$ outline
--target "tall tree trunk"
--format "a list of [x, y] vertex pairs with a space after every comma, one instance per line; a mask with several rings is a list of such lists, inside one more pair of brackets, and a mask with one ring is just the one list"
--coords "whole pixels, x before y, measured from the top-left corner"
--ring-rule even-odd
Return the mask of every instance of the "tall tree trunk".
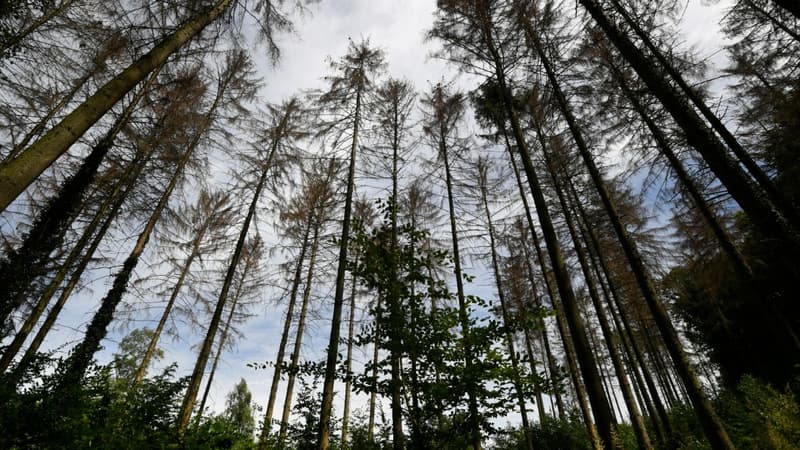
[[304, 231], [301, 246], [290, 292], [289, 301], [286, 312], [286, 316], [275, 362], [273, 375], [268, 399], [267, 408], [259, 441], [259, 449], [264, 450], [267, 448], [269, 435], [272, 424], [273, 413], [279, 385], [284, 366], [285, 351], [287, 344], [292, 322], [294, 318], [294, 310], [303, 272], [303, 265], [305, 260], [305, 256], [309, 246], [309, 239], [311, 232], [312, 222], [309, 218]]
[[[640, 448], [649, 449], [653, 448], [641, 413], [636, 403], [622, 358], [619, 352], [619, 343], [608, 321], [604, 306], [593, 277], [587, 257], [581, 242], [580, 235], [576, 227], [569, 203], [560, 182], [561, 178], [568, 179], [569, 175], [557, 169], [551, 151], [548, 147], [541, 124], [538, 119], [537, 111], [533, 111], [532, 115], [536, 134], [538, 138], [555, 191], [582, 271], [584, 275], [584, 283], [588, 289], [590, 298], [594, 307], [613, 366], [615, 374], [618, 380], [634, 431]], [[614, 390], [606, 392], [617, 400]]]
[[[287, 110], [284, 114], [272, 140], [269, 154], [261, 169], [261, 173], [238, 237], [217, 301], [215, 310], [209, 323], [208, 331], [202, 345], [183, 400], [178, 417], [178, 433], [182, 436], [188, 426], [200, 384], [227, 301], [228, 294], [239, 262], [249, 229], [270, 170], [274, 156], [279, 147], [281, 141], [285, 136], [291, 110]], [[233, 75], [233, 70], [227, 73], [227, 78], [222, 80], [218, 92], [219, 99]]]
[[452, 178], [448, 150], [444, 139], [445, 133], [442, 131], [439, 145], [445, 168], [445, 175], [451, 236], [453, 249], [454, 273], [456, 279], [459, 319], [462, 332], [462, 338], [464, 342], [465, 370], [469, 374], [469, 379], [463, 381], [467, 384], [466, 391], [468, 395], [469, 429], [473, 450], [481, 450], [480, 419], [478, 409], [474, 376], [472, 373], [473, 361], [470, 332], [469, 315], [464, 289], [456, 219]]
[[496, 77], [503, 96], [505, 112], [510, 123], [515, 142], [522, 161], [544, 236], [561, 300], [563, 316], [570, 329], [581, 371], [603, 447], [611, 448], [616, 439], [616, 428], [610, 406], [604, 394], [601, 380], [594, 357], [586, 333], [586, 329], [580, 314], [574, 292], [570, 275], [567, 269], [542, 189], [535, 171], [524, 135], [520, 125], [511, 94], [507, 87], [503, 65], [497, 49], [490, 45], [489, 50], [493, 56]]
[[354, 274], [351, 280], [350, 307], [348, 325], [347, 349], [345, 365], [346, 371], [346, 375], [344, 401], [342, 421], [341, 438], [342, 445], [346, 445], [348, 439], [349, 425], [352, 378], [351, 374], [352, 368], [352, 354], [354, 339], [354, 325], [355, 319], [357, 278]]
[[283, 408], [278, 442], [279, 446], [283, 446], [285, 441], [288, 428], [294, 386], [298, 371], [300, 354], [305, 323], [310, 296], [319, 242], [320, 223], [314, 229], [311, 250], [305, 283], [301, 308], [298, 318], [296, 334], [288, 372], [289, 372]]
[[[518, 167], [505, 128], [503, 132], [506, 139], [506, 146], [512, 166], [529, 228], [535, 249], [537, 260], [541, 270], [547, 293], [551, 301], [551, 305], [556, 313], [556, 321], [560, 336], [562, 340], [570, 373], [570, 377], [573, 382], [588, 435], [596, 448], [600, 438], [587, 400], [588, 396], [584, 385], [580, 378], [580, 371], [577, 360], [577, 354], [565, 321], [565, 313], [556, 299], [559, 292], [553, 287], [547, 272], [544, 256], [537, 234], [527, 197], [527, 193], [524, 188]], [[523, 236], [523, 250], [530, 280], [533, 284], [535, 279], [527, 239]], [[537, 181], [535, 183], [541, 196], [542, 207], [547, 207]], [[530, 173], [535, 177], [532, 164], [529, 164]], [[551, 373], [555, 372], [550, 360]], [[549, 221], [549, 212], [545, 216]], [[553, 222], [549, 222], [551, 230]], [[561, 396], [557, 394], [557, 402]], [[533, 183], [529, 179], [529, 184]], [[563, 404], [560, 409], [564, 409]], [[530, 159], [528, 155], [528, 163]]]
[[374, 441], [375, 418], [377, 397], [378, 361], [379, 361], [380, 341], [380, 335], [379, 328], [376, 324], [380, 322], [381, 317], [380, 310], [380, 304], [381, 300], [378, 296], [376, 307], [377, 314], [375, 320], [376, 326], [373, 341], [372, 375], [373, 381], [370, 391], [369, 409], [368, 416], [368, 442], [373, 443]]
[[93, 317], [87, 329], [84, 340], [76, 347], [68, 359], [63, 363], [65, 368], [64, 374], [59, 383], [58, 391], [66, 389], [79, 383], [100, 345], [101, 340], [106, 336], [108, 326], [113, 319], [116, 308], [127, 289], [128, 282], [137, 264], [162, 213], [166, 207], [173, 191], [182, 177], [184, 170], [200, 141], [200, 137], [206, 130], [211, 116], [207, 116], [206, 122], [197, 133], [192, 142], [185, 151], [177, 165], [171, 178], [138, 238], [131, 252], [124, 262], [122, 268], [115, 277], [112, 287], [103, 299], [100, 307]]
[[[659, 74], [648, 60], [618, 28], [612, 23], [594, 0], [579, 0], [623, 56], [631, 65], [643, 81], [684, 131], [687, 142], [701, 154], [710, 168], [764, 236], [797, 245], [800, 240], [794, 227], [787, 220], [791, 215], [782, 216], [778, 209], [757, 189], [752, 185], [748, 176], [727, 153], [727, 149], [714, 133], [704, 123], [679, 92], [674, 89], [665, 78]], [[693, 395], [693, 403], [701, 412], [701, 421], [705, 431], [716, 448], [733, 448], [722, 424], [715, 416], [708, 403], [703, 401], [695, 391]], [[682, 356], [673, 347], [670, 354], [679, 361]], [[682, 377], [690, 377], [694, 374], [682, 373]], [[526, 27], [531, 28], [529, 21]], [[668, 341], [672, 338], [665, 336]]]
[[513, 325], [510, 316], [503, 288], [496, 246], [494, 226], [488, 202], [488, 195], [486, 183], [488, 175], [484, 171], [487, 167], [483, 166], [484, 173], [478, 174], [482, 203], [487, 221], [487, 228], [490, 244], [490, 251], [498, 298], [501, 308], [501, 316], [505, 330], [506, 345], [511, 363], [512, 375], [512, 380], [516, 393], [527, 450], [533, 450], [534, 447], [527, 413], [526, 402], [521, 380], [517, 355], [515, 350], [512, 329]]
[[[71, 251], [67, 259], [77, 259], [88, 243], [88, 248], [73, 271], [71, 276], [28, 348], [14, 370], [12, 379], [17, 380], [25, 371], [38, 351], [46, 336], [52, 328], [66, 302], [77, 285], [84, 271], [91, 261], [96, 250], [113, 222], [150, 158], [152, 152], [139, 153], [122, 180], [120, 180], [104, 202], [93, 220], [84, 231], [82, 236]], [[17, 352], [57, 291], [63, 280], [69, 272], [71, 265], [64, 263], [56, 275], [50, 282], [28, 318], [19, 331], [14, 341], [18, 347]], [[99, 224], [100, 228], [92, 240], [92, 234]], [[107, 214], [103, 215], [104, 210], [108, 210]], [[13, 359], [13, 354], [8, 356]]]
[[341, 320], [344, 298], [344, 289], [350, 234], [352, 207], [355, 185], [355, 173], [361, 113], [363, 87], [359, 85], [356, 97], [354, 116], [354, 122], [350, 152], [344, 214], [341, 235], [339, 242], [340, 248], [335, 288], [333, 310], [330, 335], [328, 345], [320, 415], [319, 428], [317, 439], [318, 450], [327, 450], [329, 446], [334, 390], [340, 333]]
[[625, 331], [637, 365], [641, 368], [643, 377], [651, 396], [657, 415], [653, 415], [653, 420], [658, 419], [664, 429], [665, 438], [671, 439], [672, 433], [669, 417], [661, 399], [658, 389], [647, 366], [644, 356], [638, 341], [634, 337], [630, 326], [631, 322], [622, 304], [618, 291], [602, 253], [599, 241], [588, 221], [586, 213], [578, 197], [573, 184], [568, 180], [568, 186], [584, 227], [585, 234], [589, 239], [592, 245], [593, 252], [588, 252], [591, 258], [595, 254], [611, 294], [606, 296], [615, 302], [610, 307], [613, 312], [615, 305], [621, 317], [622, 326], [617, 323], [617, 329]]
[[[526, 355], [528, 359], [531, 372], [534, 376], [538, 380], [538, 372], [535, 361], [536, 361], [535, 353], [533, 348], [532, 339], [529, 327], [525, 326], [523, 330], [523, 335], [525, 343]], [[539, 423], [542, 424], [547, 420], [546, 412], [544, 406], [541, 383], [536, 382], [535, 389], [537, 412], [538, 410]]]
[[237, 305], [240, 299], [242, 290], [247, 278], [249, 266], [245, 266], [241, 273], [237, 287], [232, 299], [230, 314], [229, 315], [222, 330], [219, 340], [217, 351], [213, 360], [211, 370], [209, 374], [205, 389], [198, 408], [197, 418], [198, 424], [202, 417], [218, 364], [224, 349], [226, 343], [233, 318], [235, 314]]
[[75, 173], [62, 183], [57, 195], [48, 201], [47, 205], [39, 212], [31, 230], [27, 234], [21, 246], [8, 254], [0, 263], [0, 319], [0, 323], [5, 322], [11, 313], [23, 303], [25, 294], [32, 284], [35, 278], [44, 274], [46, 264], [51, 254], [63, 241], [64, 236], [70, 224], [78, 212], [88, 189], [94, 180], [102, 161], [112, 147], [118, 134], [128, 122], [139, 101], [144, 95], [149, 85], [155, 79], [153, 75], [131, 100], [102, 139], [100, 139]]
[[233, 0], [219, 0], [165, 38], [156, 46], [100, 88], [44, 135], [30, 146], [16, 158], [0, 168], [0, 212], [4, 211], [13, 200], [20, 194], [44, 171], [124, 96], [155, 69], [160, 66], [177, 50], [202, 31], [206, 26], [214, 21], [228, 8]]
[[[617, 236], [628, 259], [638, 284], [675, 365], [680, 371], [683, 382], [691, 392], [692, 402], [704, 429], [706, 435], [714, 447], [720, 449], [732, 449], [733, 445], [730, 440], [723, 424], [702, 389], [664, 306], [657, 297], [653, 283], [636, 246], [621, 221], [615, 205], [608, 191], [580, 130], [569, 105], [561, 89], [556, 75], [542, 46], [533, 30], [529, 20], [521, 20], [526, 26], [526, 33], [536, 50], [544, 67], [559, 108], [571, 132], [574, 141], [595, 186]], [[580, 0], [600, 22], [595, 13], [603, 14], [590, 0]], [[594, 10], [590, 9], [589, 3], [595, 6]]]
[[401, 362], [403, 342], [401, 338], [405, 321], [404, 312], [400, 303], [397, 256], [398, 248], [397, 218], [399, 142], [398, 131], [397, 103], [394, 102], [393, 115], [394, 130], [392, 144], [392, 197], [390, 205], [390, 232], [391, 236], [390, 269], [390, 285], [389, 294], [386, 299], [390, 309], [389, 328], [390, 355], [391, 365], [391, 377], [390, 384], [392, 417], [393, 449], [398, 450], [403, 450], [405, 446], [405, 438], [403, 430], [402, 392], [403, 386]]

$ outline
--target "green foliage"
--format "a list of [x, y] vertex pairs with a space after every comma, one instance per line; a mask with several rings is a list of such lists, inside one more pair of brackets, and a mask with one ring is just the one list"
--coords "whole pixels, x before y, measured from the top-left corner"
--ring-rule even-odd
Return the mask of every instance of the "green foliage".
[[[32, 367], [32, 371], [24, 377], [18, 389], [9, 388], [10, 383], [3, 383], [0, 416], [0, 426], [4, 431], [0, 436], [0, 448], [106, 448], [129, 449], [152, 448], [169, 448], [176, 440], [173, 422], [185, 384], [185, 379], [174, 379], [175, 366], [170, 366], [162, 373], [135, 386], [131, 386], [112, 376], [112, 369], [107, 366], [93, 366], [80, 384], [54, 392], [60, 380], [60, 374], [52, 370], [60, 361], [41, 355]], [[31, 373], [52, 373], [41, 377], [33, 377]]]
[[226, 406], [223, 416], [225, 420], [234, 425], [237, 432], [245, 436], [252, 436], [255, 428], [255, 421], [252, 412], [251, 401], [252, 403], [252, 395], [248, 389], [246, 382], [243, 378], [234, 387], [232, 391], [227, 395]]
[[[107, 366], [92, 365], [80, 383], [56, 390], [62, 378], [57, 369], [61, 361], [46, 355], [37, 356], [17, 383], [5, 374], [0, 382], [0, 448], [17, 449], [78, 449], [93, 448], [130, 450], [191, 448], [196, 449], [253, 449], [252, 415], [250, 432], [243, 430], [242, 418], [219, 416], [205, 419], [189, 428], [183, 438], [183, 443], [179, 442], [175, 421], [187, 382], [186, 378], [175, 378], [176, 365], [171, 365], [158, 375], [143, 380], [132, 386], [129, 379], [117, 376], [120, 361], [127, 361], [125, 351], [116, 355], [113, 363]], [[133, 337], [128, 343], [136, 342], [139, 338]]]
[[203, 419], [199, 424], [195, 424], [190, 427], [185, 434], [183, 442], [184, 448], [188, 448], [202, 450], [223, 449], [246, 450], [255, 449], [256, 445], [253, 439], [252, 432], [248, 434], [242, 432], [239, 424], [235, 423], [224, 416], [211, 416], [213, 417]]
[[[117, 352], [113, 354], [113, 361], [111, 365], [114, 370], [116, 378], [129, 382], [132, 381], [143, 358], [154, 333], [152, 329], [146, 328], [133, 330], [120, 341]], [[163, 358], [164, 354], [162, 349], [156, 348], [153, 353], [151, 361], [156, 361]]]
[[[744, 449], [773, 449], [779, 450], [800, 448], [800, 406], [790, 389], [783, 393], [751, 376], [745, 376], [735, 389], [725, 390], [717, 401], [717, 410], [725, 423], [730, 436], [737, 448]], [[678, 440], [678, 446], [682, 449], [711, 449], [708, 443], [704, 440], [702, 430], [690, 406], [685, 405], [674, 408], [670, 411], [671, 422]]]

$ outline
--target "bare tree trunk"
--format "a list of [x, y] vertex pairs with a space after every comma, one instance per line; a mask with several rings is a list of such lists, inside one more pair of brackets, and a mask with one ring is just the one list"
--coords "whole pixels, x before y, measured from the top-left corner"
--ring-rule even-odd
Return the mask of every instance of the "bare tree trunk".
[[65, 94], [61, 98], [36, 124], [32, 129], [28, 131], [3, 159], [0, 163], [0, 168], [18, 156], [30, 142], [35, 137], [41, 133], [52, 119], [61, 112], [62, 109], [67, 106], [88, 81], [96, 75], [97, 71], [94, 69], [90, 70], [74, 83], [71, 89]]
[[209, 24], [216, 20], [231, 4], [231, 0], [219, 0], [165, 38], [160, 43], [99, 89], [49, 131], [30, 146], [16, 158], [0, 168], [0, 211], [4, 211], [13, 200], [61, 155], [128, 92], [132, 89], [155, 69], [160, 66], [177, 50], [198, 34]]
[[[632, 333], [628, 316], [622, 305], [616, 286], [612, 280], [610, 272], [602, 255], [599, 242], [587, 219], [586, 213], [572, 183], [568, 181], [569, 188], [578, 211], [584, 226], [585, 235], [588, 236], [600, 267], [608, 285], [610, 294], [605, 297], [614, 301], [613, 305], [609, 305], [613, 315], [614, 307], [619, 311], [622, 324], [617, 323], [617, 329], [625, 331], [634, 357], [633, 359], [641, 369], [644, 380], [651, 397], [656, 414], [650, 413], [654, 422], [661, 423], [654, 428], [663, 428], [663, 434], [666, 439], [671, 439], [672, 433], [669, 417], [660, 397], [657, 387], [648, 368], [639, 344]], [[593, 252], [589, 251], [589, 256], [594, 257]]]
[[[462, 270], [456, 221], [456, 213], [454, 203], [454, 196], [452, 188], [452, 178], [448, 150], [444, 141], [445, 134], [441, 132], [440, 151], [445, 165], [445, 177], [449, 210], [450, 229], [453, 249], [454, 271], [456, 280], [459, 318], [462, 331], [462, 338], [464, 342], [464, 348], [466, 372], [471, 373], [471, 368], [473, 364], [473, 356], [470, 341], [470, 329], [468, 312], [463, 284], [463, 274]], [[481, 443], [480, 422], [474, 380], [468, 379], [466, 389], [468, 395], [469, 425], [473, 450], [481, 450]]]
[[667, 159], [680, 183], [686, 190], [697, 208], [718, 240], [720, 245], [739, 271], [744, 275], [752, 278], [752, 271], [726, 231], [725, 231], [696, 184], [687, 171], [684, 165], [674, 152], [665, 134], [658, 126], [650, 115], [638, 96], [633, 93], [619, 70], [610, 60], [608, 64], [612, 70], [618, 84], [651, 133], [661, 154]]
[[292, 398], [294, 385], [297, 374], [301, 347], [308, 305], [310, 297], [315, 265], [319, 243], [320, 223], [314, 228], [313, 239], [305, 283], [300, 313], [299, 314], [295, 340], [291, 357], [285, 397], [279, 434], [279, 447], [284, 444], [286, 437], [291, 409]]
[[[284, 115], [278, 129], [272, 139], [270, 151], [263, 167], [246, 215], [219, 294], [215, 310], [211, 319], [208, 330], [197, 359], [178, 417], [178, 433], [182, 436], [188, 426], [200, 384], [226, 304], [228, 295], [238, 263], [241, 258], [242, 250], [263, 189], [272, 164], [272, 160], [279, 146], [281, 139], [285, 137], [286, 128], [291, 111], [287, 110]], [[217, 99], [221, 96], [235, 72], [229, 71], [226, 79], [221, 80]]]
[[348, 325], [347, 349], [345, 366], [346, 368], [346, 376], [343, 413], [342, 420], [341, 441], [343, 445], [347, 445], [349, 428], [350, 406], [351, 391], [352, 379], [351, 375], [352, 367], [352, 354], [354, 339], [354, 330], [356, 303], [356, 296], [357, 278], [354, 274], [351, 280], [350, 307]]
[[151, 359], [157, 347], [158, 342], [175, 303], [193, 262], [199, 253], [199, 249], [208, 226], [208, 221], [204, 226], [199, 229], [192, 245], [192, 251], [185, 261], [178, 279], [174, 287], [157, 326], [152, 335], [149, 343], [141, 362], [140, 363], [132, 383], [135, 385], [140, 383], [145, 375]]
[[108, 326], [113, 319], [114, 313], [123, 296], [127, 289], [128, 282], [143, 252], [156, 225], [183, 173], [185, 167], [192, 155], [199, 142], [199, 135], [183, 154], [170, 180], [140, 235], [133, 249], [123, 264], [122, 268], [115, 277], [112, 287], [101, 302], [101, 306], [94, 316], [87, 329], [85, 338], [74, 350], [68, 359], [63, 363], [65, 368], [64, 374], [59, 383], [57, 391], [67, 389], [79, 383], [100, 345], [101, 340], [106, 336]]
[[[536, 253], [538, 263], [542, 272], [544, 283], [553, 308], [556, 313], [556, 322], [563, 343], [571, 379], [575, 388], [577, 397], [589, 438], [596, 448], [600, 438], [587, 400], [588, 395], [582, 382], [579, 377], [580, 373], [573, 341], [567, 330], [567, 325], [564, 320], [564, 312], [556, 300], [557, 292], [553, 287], [548, 276], [544, 257], [528, 202], [527, 197], [513, 152], [505, 130], [503, 130], [506, 141], [506, 146], [512, 166]], [[527, 241], [523, 235], [523, 247], [530, 280], [534, 282], [534, 275], [531, 258]], [[546, 204], [542, 195], [541, 201], [546, 209]], [[532, 165], [528, 168], [535, 175]], [[555, 372], [551, 362], [551, 373]], [[549, 220], [549, 212], [545, 217]], [[556, 396], [558, 401], [561, 396]], [[562, 404], [560, 411], [564, 409]], [[529, 179], [529, 184], [533, 183]]]
[[218, 364], [224, 349], [232, 321], [236, 311], [236, 307], [240, 299], [242, 290], [247, 278], [249, 266], [245, 266], [241, 274], [237, 288], [233, 296], [232, 300], [230, 313], [227, 319], [219, 339], [218, 347], [212, 365], [201, 401], [198, 408], [197, 418], [198, 424], [202, 417]]
[[509, 313], [503, 288], [495, 241], [495, 231], [488, 202], [488, 196], [487, 192], [485, 166], [481, 166], [479, 160], [479, 170], [483, 169], [483, 173], [478, 174], [483, 207], [486, 214], [488, 235], [490, 243], [490, 251], [498, 298], [501, 306], [501, 316], [505, 330], [506, 345], [512, 367], [512, 380], [517, 396], [526, 446], [527, 450], [533, 450], [534, 447], [527, 412], [525, 396], [523, 391], [518, 362], [511, 329], [513, 325]]
[[278, 387], [284, 367], [284, 358], [292, 321], [294, 318], [294, 310], [297, 296], [302, 278], [302, 271], [306, 253], [309, 246], [309, 240], [312, 224], [310, 218], [306, 225], [294, 275], [282, 333], [275, 362], [274, 369], [262, 431], [259, 440], [259, 450], [265, 450], [267, 447], [269, 434], [272, 426], [272, 420], [274, 407], [277, 395]]
[[[368, 423], [368, 442], [374, 442], [375, 415], [376, 409], [377, 384], [378, 372], [379, 351], [380, 349], [379, 341], [380, 337], [379, 328], [376, 324], [375, 331], [373, 349], [373, 368], [372, 373], [373, 381], [370, 392]], [[380, 312], [380, 297], [377, 298], [376, 311]], [[376, 323], [380, 322], [380, 314], [378, 313], [375, 319]]]
[[353, 132], [350, 153], [344, 213], [341, 236], [339, 242], [340, 248], [335, 288], [333, 310], [330, 335], [328, 343], [326, 366], [323, 387], [319, 429], [317, 444], [318, 450], [328, 450], [331, 425], [330, 420], [333, 406], [334, 388], [335, 383], [341, 320], [344, 298], [344, 289], [351, 221], [352, 207], [355, 184], [355, 171], [361, 114], [362, 88], [359, 84], [356, 100]]
[[[568, 180], [569, 176], [564, 170], [558, 171], [543, 133], [542, 127], [538, 120], [536, 110], [533, 114], [534, 129], [540, 144], [563, 215], [582, 271], [584, 275], [584, 282], [587, 288], [598, 319], [614, 370], [620, 385], [625, 403], [629, 412], [630, 419], [640, 448], [649, 449], [653, 448], [641, 413], [636, 403], [619, 350], [619, 343], [608, 321], [606, 313], [590, 268], [588, 260], [572, 215], [570, 206], [560, 182], [561, 177]], [[614, 390], [609, 390], [608, 394], [613, 396], [616, 403], [617, 398]], [[618, 409], [622, 412], [617, 404]]]

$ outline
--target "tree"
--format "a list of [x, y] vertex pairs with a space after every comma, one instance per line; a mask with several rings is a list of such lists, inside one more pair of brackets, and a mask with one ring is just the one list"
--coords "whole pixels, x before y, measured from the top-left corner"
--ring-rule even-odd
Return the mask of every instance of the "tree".
[[225, 418], [233, 423], [237, 431], [246, 436], [252, 436], [255, 426], [255, 421], [253, 416], [251, 404], [252, 400], [252, 395], [248, 389], [246, 381], [242, 378], [226, 396], [226, 405], [223, 414]]
[[151, 351], [148, 347], [153, 337], [154, 331], [148, 328], [134, 329], [120, 341], [117, 352], [113, 356], [113, 360], [112, 364], [117, 378], [126, 383], [134, 379], [136, 375], [139, 363], [143, 358], [146, 352], [150, 352], [152, 359], [159, 360], [164, 357], [164, 349], [156, 348]]
[[[453, 248], [454, 274], [456, 281], [459, 317], [462, 335], [464, 341], [465, 373], [471, 377], [476, 374], [472, 371], [474, 357], [470, 333], [468, 308], [463, 283], [464, 272], [462, 272], [453, 188], [451, 165], [458, 154], [464, 152], [464, 142], [459, 136], [458, 124], [464, 116], [465, 99], [462, 93], [451, 93], [448, 87], [438, 83], [430, 93], [423, 97], [422, 101], [426, 117], [424, 132], [430, 140], [431, 146], [437, 150], [437, 158], [443, 162], [449, 210], [451, 242]], [[475, 450], [481, 450], [481, 418], [479, 418], [476, 379], [464, 379], [469, 403], [469, 416], [471, 444]]]
[[[224, 14], [232, 4], [231, 0], [217, 0], [200, 11], [163, 39], [147, 53], [101, 87], [43, 136], [31, 145], [15, 159], [0, 168], [0, 211], [4, 211], [12, 201], [79, 138], [126, 94], [149, 75], [155, 68], [160, 66], [176, 51], [181, 48], [208, 26]], [[287, 29], [292, 26], [271, 1], [259, 8], [263, 15], [263, 29], [270, 45], [269, 53], [277, 57], [277, 49], [272, 38], [272, 29]]]
[[138, 383], [144, 378], [153, 352], [157, 347], [158, 342], [181, 292], [183, 285], [190, 277], [192, 265], [195, 259], [200, 259], [216, 250], [224, 239], [233, 218], [230, 196], [220, 192], [210, 192], [202, 190], [196, 204], [189, 207], [181, 208], [171, 214], [168, 214], [169, 222], [175, 229], [176, 234], [183, 232], [192, 233], [188, 242], [166, 241], [171, 248], [178, 247], [188, 247], [189, 251], [185, 258], [181, 261], [170, 258], [170, 262], [176, 264], [172, 269], [176, 271], [177, 276], [168, 299], [147, 349], [140, 361], [133, 382]]
[[325, 377], [323, 383], [323, 396], [320, 414], [318, 444], [320, 450], [327, 450], [330, 431], [330, 418], [332, 407], [337, 362], [341, 320], [344, 298], [344, 288], [353, 199], [355, 184], [356, 157], [359, 144], [359, 132], [362, 122], [362, 102], [372, 89], [373, 77], [381, 71], [384, 65], [383, 51], [370, 47], [368, 40], [357, 44], [351, 42], [348, 48], [348, 52], [339, 62], [331, 62], [331, 68], [337, 73], [327, 78], [330, 84], [328, 90], [319, 97], [321, 109], [330, 113], [331, 117], [324, 122], [323, 133], [335, 133], [333, 147], [337, 146], [345, 136], [349, 136], [350, 151], [348, 160], [349, 164], [342, 231], [339, 242], [340, 248], [334, 297], [331, 330], [328, 344]]

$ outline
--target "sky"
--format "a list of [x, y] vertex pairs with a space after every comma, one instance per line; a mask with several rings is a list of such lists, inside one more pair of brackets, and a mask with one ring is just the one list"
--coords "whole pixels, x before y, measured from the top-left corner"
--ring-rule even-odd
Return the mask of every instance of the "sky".
[[[419, 90], [427, 90], [431, 84], [441, 80], [463, 79], [442, 61], [429, 57], [434, 44], [424, 42], [424, 33], [432, 25], [435, 0], [388, 1], [384, 0], [324, 0], [309, 6], [310, 13], [295, 21], [296, 34], [282, 36], [277, 40], [283, 56], [275, 67], [262, 55], [255, 53], [257, 66], [265, 84], [260, 96], [265, 101], [276, 103], [300, 91], [324, 86], [323, 76], [329, 72], [329, 58], [338, 58], [346, 52], [349, 37], [355, 41], [365, 38], [385, 51], [388, 75], [407, 78]], [[225, 354], [216, 375], [209, 403], [213, 410], [221, 411], [224, 406], [225, 395], [240, 378], [245, 378], [256, 403], [265, 405], [271, 377], [271, 370], [253, 370], [247, 364], [274, 360], [282, 326], [283, 310], [268, 302], [252, 311], [256, 314], [243, 329], [244, 337], [236, 349]], [[718, 52], [724, 41], [718, 31], [718, 22], [729, 0], [708, 4], [704, 1], [690, 0], [680, 25], [686, 36], [686, 45], [697, 49], [700, 57], [708, 57], [718, 70], [725, 62], [724, 52]], [[89, 311], [109, 286], [112, 268], [94, 271], [95, 279], [72, 305], [59, 330], [46, 344], [49, 348], [77, 341], [90, 317]], [[188, 375], [192, 368], [198, 336], [176, 342], [166, 341], [167, 362], [178, 362], [181, 375]], [[325, 344], [330, 322], [323, 320], [315, 324], [305, 342], [303, 359], [319, 360]], [[105, 343], [106, 349], [98, 355], [101, 361], [107, 361], [124, 331], [115, 329]], [[477, 293], [485, 297], [494, 295], [478, 282]], [[353, 401], [356, 408], [366, 403], [366, 397], [357, 395]], [[337, 386], [337, 410], [341, 412], [341, 388]], [[118, 257], [123, 258], [128, 247], [121, 247]], [[356, 353], [356, 358], [363, 361], [365, 355]], [[512, 415], [505, 420], [516, 422], [516, 417]], [[266, 301], [275, 295], [265, 294]], [[282, 399], [282, 387], [277, 398]], [[281, 408], [280, 399], [276, 407]]]

